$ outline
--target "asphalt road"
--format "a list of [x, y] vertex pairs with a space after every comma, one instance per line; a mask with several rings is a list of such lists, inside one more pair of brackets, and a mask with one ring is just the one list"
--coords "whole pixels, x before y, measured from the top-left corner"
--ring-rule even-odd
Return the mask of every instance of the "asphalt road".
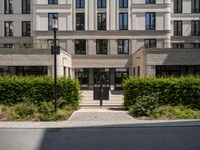
[[108, 126], [102, 127], [73, 128], [51, 129], [0, 129], [0, 150], [200, 150], [200, 126], [120, 126], [116, 127]]

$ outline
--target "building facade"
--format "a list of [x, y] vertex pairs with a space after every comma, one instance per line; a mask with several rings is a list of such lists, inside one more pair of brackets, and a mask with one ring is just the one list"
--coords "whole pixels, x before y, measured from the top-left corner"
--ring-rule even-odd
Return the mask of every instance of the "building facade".
[[200, 74], [200, 0], [0, 0], [0, 75], [9, 74], [44, 74], [53, 76], [53, 58], [50, 52], [53, 36], [51, 20], [58, 19], [57, 43], [61, 46], [61, 55], [58, 56], [58, 76], [72, 76], [78, 78], [83, 89], [88, 90], [85, 95], [94, 95], [92, 99], [98, 99], [98, 94], [94, 94], [98, 89], [101, 80], [105, 89], [112, 98], [118, 94], [114, 92], [122, 89], [122, 80], [129, 76], [148, 76], [171, 75]]

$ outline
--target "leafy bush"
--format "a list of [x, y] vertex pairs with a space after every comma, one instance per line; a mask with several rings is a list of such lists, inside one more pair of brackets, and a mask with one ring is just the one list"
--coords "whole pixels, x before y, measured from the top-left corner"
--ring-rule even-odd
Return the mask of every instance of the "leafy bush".
[[[0, 77], [0, 104], [16, 104], [22, 102], [27, 102], [35, 104], [39, 104], [42, 102], [51, 102], [54, 98], [54, 82], [53, 78], [49, 77], [34, 77], [30, 76], [26, 77], [10, 77], [6, 76], [8, 77]], [[63, 105], [67, 105], [69, 104], [78, 107], [80, 99], [80, 87], [78, 81], [71, 79], [60, 78], [59, 80], [58, 78], [58, 98], [63, 100]]]
[[157, 113], [158, 111], [159, 106], [158, 102], [159, 100], [157, 96], [157, 94], [150, 94], [152, 95], [144, 96], [146, 95], [142, 96], [138, 96], [136, 99], [136, 100], [135, 104], [130, 107], [129, 110], [130, 108], [130, 113], [134, 116], [138, 117], [139, 116], [149, 116]]
[[25, 121], [23, 120], [36, 121], [49, 121], [66, 120], [72, 113], [75, 109], [75, 107], [73, 106], [68, 105], [61, 107], [63, 108], [58, 107], [58, 110], [56, 114], [54, 111], [54, 106], [52, 102], [42, 102], [38, 105], [33, 104], [24, 102], [23, 103], [19, 103], [15, 105], [12, 106], [0, 105], [0, 120], [11, 121], [9, 120]]
[[26, 103], [20, 103], [15, 106], [14, 107], [12, 113], [12, 118], [15, 119], [29, 119], [34, 118], [35, 115], [37, 111], [36, 107], [32, 104], [28, 103], [30, 104]]
[[158, 97], [159, 99], [159, 104], [162, 105], [185, 105], [194, 108], [200, 109], [200, 79], [199, 77], [195, 77], [189, 76], [190, 77], [186, 77], [174, 78], [175, 77], [167, 78], [132, 78], [125, 81], [124, 86], [124, 105], [127, 107], [134, 105], [136, 102], [138, 97], [151, 95], [153, 93], [159, 93]]

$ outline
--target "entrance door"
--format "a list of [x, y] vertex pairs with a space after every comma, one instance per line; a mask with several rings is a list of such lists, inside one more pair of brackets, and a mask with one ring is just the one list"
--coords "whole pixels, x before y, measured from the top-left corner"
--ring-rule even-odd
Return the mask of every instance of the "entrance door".
[[109, 69], [94, 69], [94, 100], [109, 100], [109, 96], [110, 82], [110, 74]]

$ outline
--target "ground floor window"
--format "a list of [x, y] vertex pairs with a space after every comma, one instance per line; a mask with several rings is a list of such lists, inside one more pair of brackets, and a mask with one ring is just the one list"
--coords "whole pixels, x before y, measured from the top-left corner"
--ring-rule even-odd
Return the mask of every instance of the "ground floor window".
[[189, 75], [200, 75], [200, 66], [196, 65], [198, 66], [193, 66], [187, 65], [189, 66], [183, 65], [172, 65], [170, 66], [156, 66], [156, 76], [174, 76]]
[[0, 66], [0, 76], [7, 75], [15, 75], [19, 76], [17, 75], [25, 76], [30, 75], [39, 76], [44, 75], [48, 75], [48, 67], [46, 66], [13, 66], [15, 67], [11, 66], [6, 66], [4, 67]]
[[115, 89], [118, 89], [116, 90], [121, 89], [122, 89], [122, 85], [124, 80], [128, 78], [129, 74], [129, 70], [126, 68], [122, 68], [124, 69], [115, 69]]
[[80, 83], [81, 87], [88, 87], [89, 83], [89, 69], [75, 69], [75, 75], [76, 79], [78, 79]]

